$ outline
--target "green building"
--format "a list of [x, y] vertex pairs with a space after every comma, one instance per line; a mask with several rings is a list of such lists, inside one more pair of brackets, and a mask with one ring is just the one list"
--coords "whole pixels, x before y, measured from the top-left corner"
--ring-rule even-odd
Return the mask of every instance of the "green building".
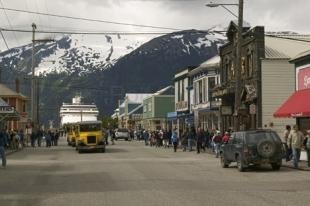
[[175, 110], [174, 89], [171, 85], [155, 93], [151, 96], [144, 99], [143, 102], [143, 118], [142, 122], [143, 124], [143, 128], [147, 130], [153, 131], [155, 130], [166, 129], [167, 125], [167, 119], [166, 121], [167, 113], [171, 112]]

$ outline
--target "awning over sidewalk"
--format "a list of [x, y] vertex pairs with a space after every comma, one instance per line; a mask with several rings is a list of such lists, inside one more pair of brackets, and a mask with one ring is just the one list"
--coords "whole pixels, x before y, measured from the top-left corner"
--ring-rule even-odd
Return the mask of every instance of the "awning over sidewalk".
[[274, 117], [310, 117], [310, 89], [305, 89], [303, 90], [297, 91], [292, 95], [291, 95], [285, 103], [274, 113]]

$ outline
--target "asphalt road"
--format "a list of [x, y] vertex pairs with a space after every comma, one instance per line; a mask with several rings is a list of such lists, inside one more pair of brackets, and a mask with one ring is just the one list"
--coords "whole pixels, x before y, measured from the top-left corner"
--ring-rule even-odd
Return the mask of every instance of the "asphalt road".
[[0, 206], [18, 205], [28, 206], [44, 205], [59, 206], [63, 205], [70, 206], [91, 206], [96, 205], [137, 206], [167, 205], [171, 206], [234, 205], [243, 206], [283, 205], [296, 206], [301, 205], [310, 206], [310, 173], [306, 171], [300, 171], [287, 168], [283, 168], [276, 172], [267, 167], [256, 170], [249, 170], [243, 173], [238, 172], [234, 165], [226, 169], [221, 168], [218, 160], [211, 155], [202, 153], [198, 155], [193, 152], [181, 152], [173, 153], [172, 149], [155, 148], [145, 147], [142, 143], [119, 141], [114, 145], [108, 145], [106, 153], [93, 153], [79, 154], [72, 148], [64, 145], [52, 148], [28, 148], [8, 156], [8, 167], [0, 170]]

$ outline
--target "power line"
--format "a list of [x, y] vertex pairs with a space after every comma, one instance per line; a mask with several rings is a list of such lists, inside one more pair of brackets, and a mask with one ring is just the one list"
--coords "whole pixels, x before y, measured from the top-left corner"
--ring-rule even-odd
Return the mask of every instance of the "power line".
[[4, 35], [1, 29], [0, 31], [1, 35], [7, 49], [8, 51], [10, 49], [8, 45]]
[[[12, 25], [8, 16], [5, 10], [3, 10], [3, 12], [5, 15], [9, 25], [11, 29], [13, 29]], [[15, 40], [17, 44], [18, 46], [19, 44], [19, 42], [15, 33], [13, 33]], [[4, 4], [3, 4], [2, 0], [0, 0], [1, 7], [4, 8]]]
[[5, 7], [1, 8], [3, 10], [17, 12], [34, 14], [38, 15], [49, 16], [53, 17], [70, 19], [77, 20], [88, 21], [93, 22], [97, 22], [111, 24], [119, 25], [130, 26], [140, 27], [157, 29], [172, 30], [176, 31], [180, 30], [184, 30], [182, 29], [172, 28], [168, 27], [164, 27], [149, 25], [137, 24], [121, 22], [111, 21], [98, 19], [94, 19], [81, 17], [68, 16], [64, 15], [54, 14], [39, 12], [29, 11], [18, 9], [8, 8], [3, 8]]
[[[110, 31], [94, 32], [90, 32], [84, 31], [86, 32], [72, 31], [61, 31], [53, 30], [55, 31], [41, 30], [36, 30], [36, 33], [51, 34], [72, 34], [91, 35], [136, 35], [160, 35], [169, 34], [169, 32], [136, 32], [118, 31]], [[19, 29], [14, 29], [0, 28], [0, 30], [8, 32], [14, 32], [31, 33], [32, 31], [33, 30]], [[222, 33], [227, 31], [220, 31], [202, 30], [196, 30], [197, 33]], [[181, 34], [191, 33], [193, 32], [189, 30], [187, 31], [179, 31], [176, 33]]]

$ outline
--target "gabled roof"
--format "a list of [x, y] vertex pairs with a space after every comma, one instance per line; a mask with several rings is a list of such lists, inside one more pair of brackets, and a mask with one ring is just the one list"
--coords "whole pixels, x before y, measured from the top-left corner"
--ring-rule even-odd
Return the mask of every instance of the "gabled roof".
[[[265, 46], [266, 50], [269, 49], [271, 53], [268, 54], [272, 57], [280, 57], [293, 58], [300, 54], [300, 53], [305, 51], [310, 50], [310, 35], [267, 35], [269, 34], [265, 35]], [[275, 53], [271, 51], [276, 51]]]
[[133, 103], [143, 103], [143, 99], [144, 99], [152, 95], [153, 94], [145, 93], [127, 93], [125, 96], [126, 99], [127, 97], [128, 102]]
[[0, 96], [3, 97], [19, 97], [24, 99], [28, 98], [20, 93], [18, 93], [8, 87], [3, 84], [0, 84]]
[[198, 67], [190, 72], [190, 76], [192, 76], [200, 73], [205, 71], [209, 69], [215, 68], [219, 68], [220, 64], [220, 60], [221, 60], [219, 55], [217, 55], [213, 57], [204, 62]]
[[310, 50], [309, 50], [302, 52], [290, 60], [290, 62], [295, 62], [297, 60], [308, 57], [309, 59], [310, 55]]
[[0, 106], [9, 106], [1, 97], [0, 99]]
[[265, 46], [265, 58], [268, 59], [289, 59], [291, 58], [287, 55], [279, 51], [268, 46]]
[[[167, 94], [165, 95], [174, 95], [172, 94], [174, 91], [174, 87], [172, 86], [168, 86], [154, 93], [153, 96], [163, 95]], [[172, 92], [168, 91], [171, 90], [172, 90]]]
[[134, 114], [138, 114], [143, 112], [143, 104], [142, 104], [138, 106], [130, 112], [129, 111], [128, 115]]

